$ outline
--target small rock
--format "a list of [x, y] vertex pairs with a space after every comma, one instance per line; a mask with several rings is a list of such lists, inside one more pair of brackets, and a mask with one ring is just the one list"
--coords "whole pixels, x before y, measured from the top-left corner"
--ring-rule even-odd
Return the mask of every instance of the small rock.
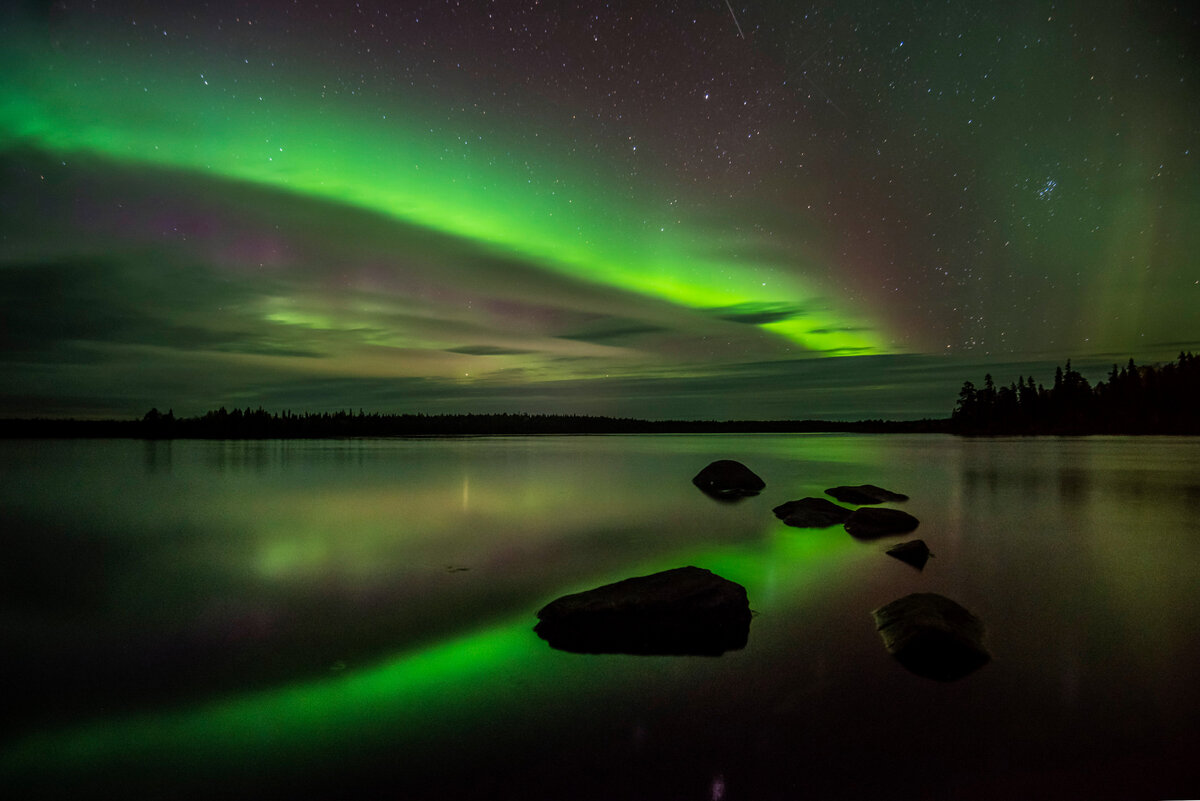
[[745, 587], [700, 568], [689, 566], [628, 579], [580, 593], [563, 596], [546, 605], [536, 614], [540, 621], [534, 630], [554, 648], [579, 653], [618, 653], [652, 655], [716, 655], [745, 647], [751, 617]]
[[980, 619], [952, 600], [933, 593], [919, 593], [906, 596], [873, 611], [872, 616], [886, 648], [901, 664], [916, 675], [940, 681], [952, 681], [964, 677], [990, 661], [990, 654], [983, 645], [984, 627]]
[[827, 494], [844, 503], [849, 503], [857, 505], [874, 504], [886, 502], [899, 502], [908, 500], [909, 496], [891, 491], [871, 484], [853, 486], [839, 486], [824, 490]]
[[885, 552], [921, 571], [928, 560], [932, 555], [924, 541], [920, 539], [916, 539], [894, 545]]
[[844, 527], [851, 535], [861, 539], [871, 539], [889, 535], [906, 533], [916, 529], [919, 525], [918, 519], [903, 511], [887, 508], [865, 507], [856, 510], [845, 520]]
[[807, 497], [799, 500], [789, 501], [773, 509], [774, 514], [789, 526], [802, 527], [827, 527], [844, 523], [853, 511], [822, 498]]
[[693, 478], [693, 484], [711, 496], [726, 499], [757, 495], [765, 486], [765, 482], [742, 463], [732, 460], [718, 460], [709, 464]]

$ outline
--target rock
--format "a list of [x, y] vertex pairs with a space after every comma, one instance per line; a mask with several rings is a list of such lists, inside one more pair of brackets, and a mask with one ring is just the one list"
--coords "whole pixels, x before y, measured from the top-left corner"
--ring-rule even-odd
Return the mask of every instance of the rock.
[[856, 510], [845, 520], [844, 527], [849, 534], [861, 539], [871, 539], [889, 535], [907, 533], [919, 527], [918, 519], [903, 511], [887, 508], [865, 507]]
[[853, 511], [822, 498], [807, 497], [799, 500], [789, 501], [773, 509], [774, 514], [789, 526], [802, 527], [826, 527], [844, 523]]
[[928, 560], [932, 555], [924, 541], [917, 539], [897, 544], [888, 549], [885, 553], [911, 565], [921, 571]]
[[580, 593], [563, 596], [546, 605], [536, 614], [540, 621], [534, 630], [554, 648], [579, 653], [619, 653], [653, 655], [716, 655], [745, 647], [751, 617], [745, 587], [700, 568], [688, 566], [628, 579]]
[[909, 499], [909, 496], [891, 491], [874, 485], [866, 484], [854, 486], [839, 486], [824, 490], [827, 494], [842, 502], [858, 505], [905, 501]]
[[918, 593], [903, 597], [873, 611], [872, 616], [886, 648], [902, 665], [915, 674], [938, 681], [952, 681], [964, 677], [990, 661], [991, 656], [983, 644], [984, 626], [976, 616], [955, 602], [938, 594]]
[[737, 498], [756, 495], [765, 487], [765, 482], [748, 468], [739, 462], [732, 460], [718, 460], [709, 464], [693, 478], [693, 484], [711, 496], [719, 498]]

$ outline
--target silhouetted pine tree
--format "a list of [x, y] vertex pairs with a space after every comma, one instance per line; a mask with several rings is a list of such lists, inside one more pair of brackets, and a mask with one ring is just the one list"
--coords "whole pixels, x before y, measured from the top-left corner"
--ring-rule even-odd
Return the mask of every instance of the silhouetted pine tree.
[[1035, 383], [1032, 376], [996, 390], [990, 375], [985, 376], [984, 390], [976, 390], [970, 380], [964, 383], [951, 419], [953, 431], [970, 434], [1200, 433], [1200, 419], [1196, 411], [1200, 397], [1200, 360], [1190, 353], [1181, 352], [1177, 362], [1157, 367], [1136, 365], [1132, 358], [1123, 369], [1114, 364], [1106, 379], [1094, 387], [1067, 361], [1066, 366], [1056, 368], [1053, 387], [1048, 390]]

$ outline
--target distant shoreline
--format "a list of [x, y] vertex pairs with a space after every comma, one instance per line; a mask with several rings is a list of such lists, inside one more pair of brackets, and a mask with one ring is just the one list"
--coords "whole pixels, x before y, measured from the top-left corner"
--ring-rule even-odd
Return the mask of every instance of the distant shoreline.
[[525, 436], [544, 435], [779, 433], [952, 433], [950, 418], [906, 421], [746, 420], [725, 421], [703, 420], [651, 420], [574, 415], [478, 414], [445, 415], [357, 415], [345, 412], [318, 414], [270, 414], [262, 410], [230, 413], [223, 409], [198, 418], [177, 418], [153, 410], [140, 420], [16, 419], [0, 419], [0, 439], [211, 439], [236, 440], [289, 439], [333, 439], [371, 437]]

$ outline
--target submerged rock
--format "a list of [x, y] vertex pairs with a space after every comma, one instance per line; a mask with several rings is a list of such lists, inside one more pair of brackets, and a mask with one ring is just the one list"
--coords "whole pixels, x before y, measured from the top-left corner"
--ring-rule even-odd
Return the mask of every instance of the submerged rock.
[[919, 525], [918, 519], [903, 511], [888, 508], [866, 507], [855, 510], [845, 521], [844, 527], [849, 534], [861, 539], [871, 539], [889, 535], [906, 533], [916, 529]]
[[924, 567], [927, 561], [932, 555], [924, 540], [917, 539], [897, 544], [888, 549], [886, 553], [920, 570]]
[[822, 498], [807, 497], [802, 499], [789, 501], [773, 509], [774, 514], [789, 526], [802, 527], [827, 527], [844, 523], [853, 511]]
[[688, 566], [628, 579], [583, 592], [559, 597], [536, 613], [540, 621], [534, 630], [554, 648], [579, 653], [619, 653], [653, 655], [717, 655], [746, 646], [751, 615], [745, 588], [702, 568]]
[[909, 496], [891, 491], [871, 484], [853, 486], [841, 486], [825, 489], [825, 493], [844, 503], [859, 505], [906, 501]]
[[756, 495], [765, 487], [765, 482], [742, 463], [732, 460], [718, 460], [709, 464], [693, 478], [693, 484], [711, 496], [724, 499]]
[[952, 681], [964, 677], [990, 661], [990, 654], [983, 645], [984, 627], [980, 619], [955, 602], [941, 595], [929, 593], [918, 593], [903, 597], [873, 611], [872, 615], [886, 649], [908, 670], [920, 676], [940, 681]]

